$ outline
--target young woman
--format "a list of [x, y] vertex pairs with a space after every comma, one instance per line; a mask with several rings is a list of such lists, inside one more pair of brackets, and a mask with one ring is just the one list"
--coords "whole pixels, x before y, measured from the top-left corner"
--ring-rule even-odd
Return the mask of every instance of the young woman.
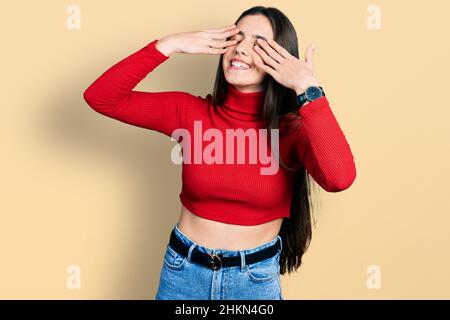
[[[84, 93], [85, 101], [97, 112], [126, 123], [160, 132], [177, 140], [182, 145], [183, 161], [182, 173], [183, 185], [180, 195], [181, 217], [173, 227], [166, 250], [156, 299], [281, 299], [280, 274], [298, 269], [311, 238], [311, 212], [309, 175], [326, 191], [337, 192], [348, 188], [354, 181], [356, 173], [352, 152], [313, 71], [312, 56], [314, 48], [310, 46], [306, 51], [304, 60], [299, 58], [296, 32], [287, 17], [276, 8], [257, 6], [242, 13], [233, 26], [222, 28], [172, 34], [152, 42], [111, 67], [89, 86]], [[174, 53], [197, 54], [216, 54], [220, 56], [213, 93], [202, 97], [181, 91], [147, 92], [133, 90], [139, 82]], [[244, 149], [246, 163], [239, 162], [233, 152], [243, 148], [224, 146], [215, 142], [229, 141], [227, 137], [232, 129], [247, 132], [254, 130], [267, 133], [268, 139], [259, 139], [259, 147], [278, 157], [281, 167], [263, 175], [261, 164], [248, 161], [256, 151]], [[198, 160], [186, 161], [188, 155]], [[200, 126], [200, 141], [196, 137]], [[203, 162], [204, 157], [215, 160]]]

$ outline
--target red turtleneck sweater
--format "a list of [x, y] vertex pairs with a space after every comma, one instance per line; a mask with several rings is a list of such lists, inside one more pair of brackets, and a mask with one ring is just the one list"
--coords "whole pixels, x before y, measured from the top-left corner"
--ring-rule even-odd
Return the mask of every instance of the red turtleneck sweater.
[[[247, 150], [244, 164], [237, 162], [236, 144], [234, 159], [231, 163], [226, 161], [225, 148], [223, 152], [223, 163], [208, 163], [202, 158], [200, 164], [194, 161], [196, 151], [201, 154], [216, 139], [202, 137], [207, 129], [215, 129], [223, 134], [223, 149], [226, 146], [226, 129], [234, 130], [261, 129], [265, 126], [260, 118], [265, 92], [243, 93], [228, 83], [226, 101], [216, 109], [211, 103], [211, 93], [203, 97], [180, 91], [154, 92], [146, 92], [133, 90], [139, 82], [160, 64], [170, 58], [155, 48], [156, 40], [112, 66], [90, 85], [84, 93], [84, 99], [96, 111], [104, 115], [132, 125], [157, 131], [169, 136], [178, 128], [184, 129], [191, 134], [191, 145], [183, 145], [183, 156], [190, 147], [192, 160], [188, 164], [183, 161], [182, 172], [182, 190], [179, 195], [181, 203], [192, 212], [201, 217], [226, 223], [244, 225], [256, 225], [280, 218], [290, 216], [290, 210], [294, 173], [285, 169], [280, 165], [275, 174], [261, 174], [261, 168], [271, 164], [250, 163]], [[279, 154], [284, 163], [292, 167], [296, 164], [301, 164], [319, 185], [328, 192], [336, 192], [348, 188], [357, 176], [352, 152], [325, 96], [303, 106], [299, 111], [302, 125], [289, 134], [279, 136]], [[195, 135], [199, 123], [201, 128], [200, 138]], [[269, 157], [271, 148], [268, 144], [266, 153]]]

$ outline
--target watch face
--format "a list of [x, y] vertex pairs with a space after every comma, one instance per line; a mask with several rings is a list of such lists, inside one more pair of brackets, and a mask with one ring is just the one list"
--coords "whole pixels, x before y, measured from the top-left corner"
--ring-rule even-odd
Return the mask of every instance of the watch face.
[[320, 88], [315, 86], [314, 86], [307, 88], [306, 93], [306, 97], [311, 101], [321, 97], [322, 96], [322, 92]]

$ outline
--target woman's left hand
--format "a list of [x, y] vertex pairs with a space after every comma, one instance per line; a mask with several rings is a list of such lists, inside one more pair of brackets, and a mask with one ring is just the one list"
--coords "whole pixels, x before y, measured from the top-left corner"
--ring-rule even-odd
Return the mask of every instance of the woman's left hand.
[[288, 51], [273, 40], [269, 39], [266, 41], [258, 39], [254, 49], [257, 54], [262, 60], [262, 62], [256, 60], [256, 66], [272, 76], [277, 82], [286, 87], [296, 91], [297, 95], [305, 91], [310, 86], [319, 86], [319, 81], [315, 78], [313, 70], [312, 56], [316, 46], [315, 44], [310, 45], [306, 51], [304, 62], [297, 58], [291, 55]]

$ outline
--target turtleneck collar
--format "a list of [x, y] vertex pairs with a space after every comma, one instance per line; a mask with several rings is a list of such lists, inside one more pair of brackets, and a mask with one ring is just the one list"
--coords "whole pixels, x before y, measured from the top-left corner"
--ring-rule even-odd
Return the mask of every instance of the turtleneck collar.
[[260, 120], [261, 118], [262, 110], [265, 97], [265, 91], [249, 92], [242, 92], [237, 89], [231, 84], [227, 83], [227, 94], [224, 103], [224, 108], [229, 115], [235, 118], [242, 120]]

